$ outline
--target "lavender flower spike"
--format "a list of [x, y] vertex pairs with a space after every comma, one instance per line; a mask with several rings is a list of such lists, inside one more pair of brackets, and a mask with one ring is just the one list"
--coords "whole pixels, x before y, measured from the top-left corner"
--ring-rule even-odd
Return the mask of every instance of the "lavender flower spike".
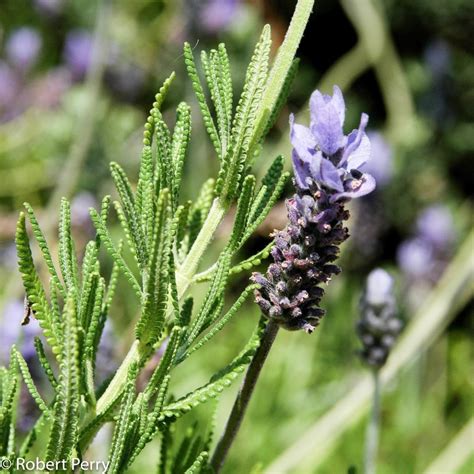
[[345, 137], [343, 130], [345, 111], [344, 99], [339, 88], [335, 86], [333, 96], [326, 96], [315, 90], [310, 99], [311, 121], [310, 128], [294, 123], [294, 117], [290, 117], [293, 166], [295, 178], [296, 194], [286, 201], [289, 223], [285, 229], [275, 233], [275, 246], [272, 251], [274, 262], [269, 267], [266, 275], [255, 273], [252, 278], [261, 287], [256, 292], [256, 301], [265, 315], [283, 327], [290, 330], [302, 329], [309, 333], [315, 329], [324, 313], [319, 304], [324, 292], [320, 285], [329, 282], [333, 275], [340, 273], [340, 268], [332, 263], [338, 258], [340, 244], [350, 236], [342, 221], [349, 219], [349, 213], [343, 205], [352, 199], [370, 193], [375, 187], [375, 179], [359, 170], [370, 157], [370, 143], [365, 131], [368, 119], [367, 114], [362, 114], [359, 128]]
[[402, 327], [401, 321], [396, 314], [395, 300], [393, 290], [394, 282], [392, 277], [383, 269], [375, 269], [368, 275], [365, 291], [361, 300], [361, 317], [357, 324], [357, 332], [361, 340], [363, 347], [360, 352], [362, 359], [371, 366], [376, 367], [381, 367], [385, 363], [391, 349]]

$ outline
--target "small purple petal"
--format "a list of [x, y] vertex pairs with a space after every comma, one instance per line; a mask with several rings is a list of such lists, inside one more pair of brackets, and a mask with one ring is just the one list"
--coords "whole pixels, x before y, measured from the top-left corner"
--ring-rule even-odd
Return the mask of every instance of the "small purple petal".
[[340, 89], [337, 85], [333, 85], [333, 96], [322, 94], [319, 90], [314, 91], [310, 98], [310, 103], [311, 121], [316, 122], [317, 113], [318, 109], [325, 107], [325, 105], [331, 103], [338, 113], [341, 128], [344, 123], [345, 117], [345, 104], [344, 99], [342, 93]]
[[333, 85], [333, 92], [332, 101], [335, 107], [339, 114], [341, 125], [343, 125], [345, 120], [345, 104], [344, 99], [342, 93], [340, 89], [337, 85]]
[[309, 170], [310, 168], [311, 177], [315, 180], [319, 182], [322, 180], [321, 171], [321, 164], [323, 159], [323, 155], [319, 150], [314, 156], [311, 162], [310, 163]]
[[341, 125], [338, 118], [336, 109], [330, 105], [328, 105], [318, 111], [318, 120], [315, 124], [311, 126], [312, 131], [321, 150], [327, 155], [334, 155], [344, 144], [344, 137]]
[[351, 132], [348, 137], [347, 145], [342, 158], [339, 165], [345, 164], [348, 159], [352, 153], [356, 151], [359, 147], [361, 143], [362, 139], [365, 134], [364, 132], [368, 122], [368, 115], [364, 113], [361, 116], [360, 124], [358, 129]]
[[294, 116], [292, 113], [290, 116], [290, 140], [299, 157], [304, 161], [310, 163], [312, 159], [315, 152], [316, 144], [315, 138], [312, 133], [310, 129], [302, 125], [294, 123]]
[[336, 216], [334, 209], [330, 208], [329, 208], [317, 214], [315, 221], [319, 224], [327, 224], [331, 222]]
[[353, 178], [345, 181], [344, 184], [345, 191], [343, 192], [337, 193], [331, 196], [330, 201], [334, 202], [338, 201], [342, 199], [352, 199], [356, 198], [361, 197], [368, 194], [374, 190], [376, 186], [375, 179], [371, 175], [367, 174], [363, 174], [361, 178], [357, 179]]
[[371, 143], [368, 137], [364, 132], [361, 139], [358, 147], [352, 152], [348, 158], [346, 167], [348, 171], [355, 169], [357, 170], [366, 163], [369, 159], [371, 155]]
[[335, 86], [333, 97], [325, 95], [316, 90], [312, 95], [310, 101], [311, 123], [311, 129], [321, 150], [328, 155], [332, 155], [338, 151], [344, 144], [345, 139], [342, 128], [344, 121], [345, 110], [344, 101], [340, 89]]
[[292, 155], [293, 169], [297, 187], [301, 189], [308, 189], [307, 178], [311, 177], [308, 163], [300, 159], [296, 151], [293, 148]]
[[334, 166], [332, 162], [322, 157], [321, 162], [320, 172], [322, 185], [323, 184], [330, 188], [340, 192], [344, 192], [344, 189], [338, 169]]

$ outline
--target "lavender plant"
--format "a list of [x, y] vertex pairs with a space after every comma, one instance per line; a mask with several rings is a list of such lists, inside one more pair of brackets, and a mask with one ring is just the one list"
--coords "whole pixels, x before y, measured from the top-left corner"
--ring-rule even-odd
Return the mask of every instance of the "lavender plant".
[[340, 90], [336, 85], [332, 96], [322, 94], [316, 90], [310, 98], [311, 123], [310, 128], [294, 123], [294, 117], [290, 116], [293, 167], [296, 193], [286, 201], [289, 223], [285, 229], [275, 232], [271, 254], [274, 261], [268, 268], [266, 275], [254, 272], [252, 279], [259, 286], [255, 291], [255, 299], [268, 323], [263, 334], [261, 343], [251, 363], [230, 415], [225, 431], [216, 449], [212, 462], [215, 471], [220, 469], [239, 428], [260, 372], [280, 327], [290, 330], [303, 330], [307, 333], [312, 333], [324, 315], [320, 302], [325, 290], [320, 285], [329, 283], [332, 277], [340, 272], [340, 268], [333, 263], [339, 255], [339, 246], [350, 236], [343, 222], [350, 217], [344, 205], [352, 199], [366, 195], [376, 187], [374, 177], [360, 170], [370, 157], [370, 142], [365, 132], [369, 116], [362, 114], [359, 127], [347, 136], [343, 133], [345, 113], [345, 103]]
[[[89, 209], [97, 235], [86, 246], [81, 265], [78, 260], [71, 232], [71, 204], [62, 198], [59, 216], [58, 267], [31, 206], [27, 203], [18, 220], [16, 235], [18, 259], [30, 317], [38, 321], [43, 333], [35, 345], [37, 358], [49, 382], [52, 396], [47, 397], [38, 389], [22, 354], [15, 346], [11, 347], [9, 368], [0, 368], [0, 455], [12, 461], [30, 456], [33, 448], [43, 461], [60, 462], [71, 468], [73, 459], [83, 459], [95, 436], [105, 423], [113, 422], [114, 429], [106, 470], [111, 473], [123, 472], [130, 466], [148, 443], [157, 437], [161, 437], [160, 472], [203, 472], [208, 470], [208, 455], [212, 434], [202, 435], [198, 428], [179, 444], [176, 451], [170, 448], [175, 421], [199, 405], [217, 397], [247, 366], [259, 345], [263, 324], [259, 323], [254, 334], [232, 361], [212, 376], [208, 383], [183, 396], [168, 392], [174, 369], [211, 340], [237, 312], [257, 285], [250, 284], [236, 300], [228, 302], [227, 287], [232, 275], [252, 267], [270, 254], [267, 247], [243, 262], [236, 261], [238, 251], [264, 219], [280, 195], [288, 176], [283, 170], [283, 158], [277, 156], [260, 184], [251, 173], [252, 163], [259, 155], [263, 141], [286, 99], [296, 67], [294, 55], [313, 5], [313, 0], [299, 0], [286, 38], [269, 72], [270, 27], [264, 28], [248, 67], [242, 93], [235, 107], [229, 59], [224, 45], [201, 55], [202, 69], [213, 107], [212, 113], [189, 44], [184, 45], [184, 59], [199, 105], [205, 126], [220, 163], [218, 176], [205, 181], [196, 200], [183, 202], [180, 196], [184, 162], [189, 152], [191, 125], [191, 109], [187, 103], [178, 104], [174, 129], [170, 129], [162, 114], [163, 103], [174, 78], [174, 73], [166, 80], [156, 96], [145, 127], [138, 182], [134, 187], [118, 162], [110, 164], [118, 200], [105, 196], [99, 210]], [[97, 382], [97, 354], [110, 312], [119, 275], [125, 277], [135, 293], [140, 316], [135, 326], [135, 339], [127, 355], [111, 380], [100, 386]], [[20, 375], [42, 413], [27, 437], [19, 445], [16, 438], [17, 412]], [[235, 203], [237, 208], [232, 232], [214, 264], [198, 274], [201, 261], [222, 219]], [[46, 283], [35, 264], [27, 230], [27, 217], [49, 277]], [[112, 204], [123, 232], [123, 239], [115, 242], [109, 230], [109, 215]], [[105, 249], [114, 263], [111, 274], [106, 277], [99, 259], [100, 249]], [[159, 362], [147, 380], [137, 381], [145, 366], [158, 353]], [[195, 306], [190, 289], [208, 283], [202, 303]]]
[[367, 428], [365, 452], [365, 474], [376, 474], [376, 457], [378, 445], [380, 418], [380, 383], [379, 374], [380, 368], [384, 365], [402, 327], [401, 320], [397, 317], [394, 290], [394, 282], [392, 276], [382, 269], [375, 269], [368, 276], [365, 290], [360, 303], [360, 309], [361, 315], [356, 328], [363, 346], [360, 352], [361, 358], [372, 370], [374, 388], [373, 392], [371, 416]]

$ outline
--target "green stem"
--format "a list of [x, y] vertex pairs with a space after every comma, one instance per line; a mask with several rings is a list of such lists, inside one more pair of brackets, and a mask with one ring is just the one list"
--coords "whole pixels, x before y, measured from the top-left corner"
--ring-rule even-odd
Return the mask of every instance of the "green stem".
[[[219, 199], [215, 199], [204, 224], [199, 233], [192, 247], [180, 269], [176, 274], [177, 282], [178, 297], [181, 298], [184, 294], [189, 286], [196, 272], [201, 259], [211, 241], [218, 226], [224, 217], [225, 209], [220, 202]], [[96, 413], [98, 415], [102, 414], [116, 399], [121, 393], [126, 382], [129, 370], [133, 363], [137, 363], [149, 354], [142, 353], [139, 341], [135, 340], [126, 356], [106, 390], [97, 402]]]
[[96, 414], [99, 415], [103, 413], [115, 400], [120, 394], [125, 385], [130, 367], [134, 363], [138, 363], [140, 359], [140, 345], [138, 340], [135, 340], [125, 358], [115, 374], [115, 375], [98, 401], [96, 407]]
[[261, 338], [260, 344], [248, 368], [243, 382], [235, 401], [223, 434], [217, 445], [212, 459], [211, 464], [216, 474], [219, 473], [223, 466], [229, 450], [235, 439], [241, 424], [257, 381], [279, 329], [278, 324], [271, 319], [267, 324]]
[[181, 298], [189, 286], [198, 269], [198, 265], [203, 255], [211, 241], [218, 226], [221, 222], [225, 213], [225, 208], [221, 203], [218, 197], [214, 200], [206, 220], [197, 237], [190, 251], [187, 255], [179, 270], [176, 273], [176, 280], [178, 292], [178, 297]]
[[373, 373], [373, 382], [374, 386], [371, 416], [367, 427], [365, 451], [365, 463], [364, 470], [365, 474], [376, 474], [376, 462], [378, 447], [380, 419], [380, 385], [379, 370], [374, 368]]
[[257, 120], [257, 126], [252, 141], [251, 149], [259, 142], [263, 131], [265, 128], [268, 116], [274, 108], [277, 102], [289, 70], [291, 66], [305, 29], [314, 5], [314, 0], [298, 0], [297, 4], [284, 40], [279, 49], [270, 73], [260, 108]]

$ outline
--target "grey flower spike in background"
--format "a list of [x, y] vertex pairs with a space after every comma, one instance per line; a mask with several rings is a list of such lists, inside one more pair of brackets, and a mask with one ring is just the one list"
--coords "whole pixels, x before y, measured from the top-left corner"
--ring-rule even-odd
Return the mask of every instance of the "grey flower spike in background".
[[364, 293], [361, 299], [361, 317], [357, 324], [357, 332], [363, 344], [363, 348], [360, 352], [361, 358], [372, 368], [373, 382], [374, 388], [373, 392], [371, 416], [367, 426], [365, 449], [365, 460], [364, 464], [365, 474], [375, 474], [380, 424], [380, 406], [381, 402], [379, 370], [384, 365], [402, 327], [402, 324], [396, 313], [396, 303], [394, 293], [394, 281], [391, 275], [381, 268], [372, 271], [368, 276]]
[[365, 291], [361, 300], [361, 317], [357, 324], [357, 333], [363, 345], [360, 354], [362, 358], [368, 365], [378, 368], [384, 365], [399, 333], [402, 327], [401, 320], [397, 317], [394, 292], [394, 282], [392, 277], [383, 269], [375, 269], [368, 275]]
[[315, 329], [324, 313], [319, 304], [324, 292], [320, 285], [329, 282], [333, 275], [340, 273], [340, 268], [333, 264], [339, 254], [339, 245], [350, 236], [343, 222], [349, 218], [349, 213], [344, 206], [350, 200], [370, 193], [375, 187], [374, 177], [359, 170], [370, 158], [370, 142], [365, 132], [368, 116], [362, 113], [359, 129], [353, 131], [346, 137], [343, 132], [345, 105], [341, 90], [335, 85], [333, 96], [322, 95], [318, 90], [313, 93], [310, 100], [311, 128], [294, 123], [293, 115], [290, 119], [296, 192], [294, 196], [286, 201], [289, 223], [285, 229], [275, 233], [275, 246], [271, 252], [274, 262], [269, 267], [265, 276], [255, 272], [252, 279], [261, 286], [255, 293], [257, 302], [265, 316], [273, 320], [286, 329], [293, 330], [302, 329], [309, 334]]

